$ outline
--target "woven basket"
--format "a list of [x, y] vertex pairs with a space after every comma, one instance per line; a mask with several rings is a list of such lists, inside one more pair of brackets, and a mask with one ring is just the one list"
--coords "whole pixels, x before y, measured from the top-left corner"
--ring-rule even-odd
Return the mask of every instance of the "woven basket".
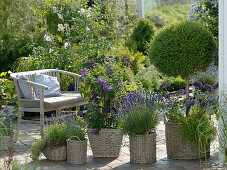
[[92, 151], [95, 158], [100, 158], [104, 157], [109, 158], [116, 158], [119, 156], [120, 150], [122, 143], [122, 137], [123, 137], [120, 129], [101, 129], [99, 132], [99, 134], [93, 134], [92, 129], [88, 129], [88, 136]]
[[152, 134], [142, 135], [129, 136], [130, 144], [130, 162], [135, 163], [144, 164], [148, 163], [152, 163], [156, 161], [156, 133], [150, 133]]
[[1, 136], [0, 139], [0, 151], [8, 150], [8, 148], [10, 145], [10, 140], [11, 136]]
[[[197, 143], [196, 142], [186, 141], [182, 141], [180, 131], [180, 127], [181, 129], [182, 125], [181, 123], [177, 123], [165, 122], [165, 130], [166, 142], [167, 154], [168, 158], [177, 159], [198, 159], [205, 158], [205, 152], [199, 151], [199, 148]], [[206, 150], [206, 157], [209, 157], [210, 155], [210, 145]]]
[[64, 147], [61, 147], [54, 149], [48, 147], [44, 149], [46, 150], [43, 151], [44, 156], [49, 160], [56, 161], [61, 161], [66, 160], [66, 146], [62, 146]]
[[71, 163], [72, 164], [84, 164], [86, 163], [87, 149], [87, 140], [79, 141], [81, 140], [72, 140], [71, 141], [72, 137], [76, 137], [77, 136], [72, 136], [71, 138], [67, 140], [67, 162]]

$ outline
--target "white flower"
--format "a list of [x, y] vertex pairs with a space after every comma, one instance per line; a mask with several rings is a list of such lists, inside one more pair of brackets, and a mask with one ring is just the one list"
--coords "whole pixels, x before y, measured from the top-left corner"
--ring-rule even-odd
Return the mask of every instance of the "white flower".
[[90, 30], [87, 26], [86, 29], [87, 31], [91, 31]]
[[64, 32], [64, 28], [63, 24], [58, 24], [58, 29], [56, 29], [60, 32]]
[[44, 38], [46, 41], [51, 42], [52, 41], [50, 36], [46, 34], [45, 33]]
[[49, 50], [49, 53], [52, 53], [54, 51], [51, 47]]
[[68, 49], [66, 48], [71, 44], [69, 42], [65, 42], [64, 45], [64, 49]]
[[61, 19], [63, 19], [63, 16], [60, 14], [58, 14], [58, 18]]
[[53, 6], [53, 12], [56, 13], [57, 13], [57, 8]]

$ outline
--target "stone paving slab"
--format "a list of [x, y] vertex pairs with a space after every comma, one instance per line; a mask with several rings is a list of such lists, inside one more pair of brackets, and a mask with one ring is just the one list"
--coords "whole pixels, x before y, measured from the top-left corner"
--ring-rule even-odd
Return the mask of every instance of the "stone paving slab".
[[[112, 160], [98, 160], [93, 158], [92, 153], [90, 146], [88, 146], [87, 157], [87, 163], [83, 165], [74, 165], [70, 164], [65, 161], [58, 161], [56, 162], [47, 160], [43, 155], [38, 163], [41, 169], [54, 170], [91, 170], [95, 169], [104, 170], [112, 169], [121, 170], [188, 170], [211, 169], [209, 170], [223, 169], [218, 163], [218, 159], [217, 148], [218, 144], [216, 141], [212, 146], [211, 153], [211, 157], [206, 161], [202, 159], [201, 164], [199, 160], [190, 160], [192, 161], [184, 160], [174, 160], [168, 159], [166, 155], [164, 123], [161, 121], [157, 128], [157, 148], [156, 152], [157, 162], [150, 164], [134, 164], [130, 163], [129, 148], [129, 140], [127, 136], [124, 136], [123, 140], [123, 144], [119, 158]], [[36, 139], [40, 138], [39, 128], [39, 124], [33, 124], [23, 123], [22, 126], [24, 130], [20, 132], [19, 140], [14, 146], [15, 150], [14, 157], [20, 164], [27, 164], [30, 166], [34, 166], [35, 162], [34, 164], [29, 156], [28, 150], [29, 150], [32, 144]], [[3, 161], [7, 158], [5, 154], [0, 154], [0, 167], [3, 166]]]

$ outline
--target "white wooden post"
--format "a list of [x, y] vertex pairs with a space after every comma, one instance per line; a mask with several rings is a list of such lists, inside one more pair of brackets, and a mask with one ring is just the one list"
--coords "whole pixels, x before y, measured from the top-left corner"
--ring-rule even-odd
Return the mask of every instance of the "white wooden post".
[[[225, 0], [219, 0], [219, 101], [220, 107], [227, 101], [225, 97], [227, 94], [227, 1]], [[219, 152], [219, 159], [221, 163], [223, 163], [225, 159], [225, 157], [223, 153], [223, 149], [221, 146], [223, 146], [223, 142], [222, 145], [220, 142], [219, 146], [222, 151], [222, 152]], [[222, 131], [223, 123], [222, 119], [219, 119], [219, 136], [221, 139], [223, 135]], [[226, 118], [225, 116], [224, 121], [227, 121], [227, 117]]]
[[137, 0], [138, 16], [140, 18], [144, 18], [145, 17], [144, 12], [144, 0]]

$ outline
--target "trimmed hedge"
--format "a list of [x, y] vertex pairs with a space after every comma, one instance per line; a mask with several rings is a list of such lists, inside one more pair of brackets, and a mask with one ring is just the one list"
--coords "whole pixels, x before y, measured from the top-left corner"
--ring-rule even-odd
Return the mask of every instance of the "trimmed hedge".
[[211, 32], [203, 25], [192, 21], [182, 21], [182, 22], [168, 26], [161, 30], [154, 38], [150, 45], [149, 55], [151, 61], [160, 72], [168, 76], [172, 76], [176, 77], [179, 75], [184, 79], [192, 75], [198, 71], [205, 71], [212, 61], [216, 51], [217, 47], [214, 39]]

